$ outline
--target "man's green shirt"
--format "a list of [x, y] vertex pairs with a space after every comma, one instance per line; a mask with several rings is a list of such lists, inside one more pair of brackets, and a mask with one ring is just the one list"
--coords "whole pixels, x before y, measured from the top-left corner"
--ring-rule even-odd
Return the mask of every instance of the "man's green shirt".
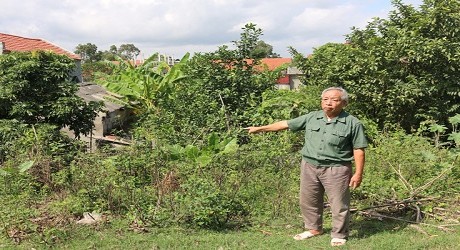
[[364, 148], [368, 147], [362, 123], [355, 117], [344, 111], [341, 112], [339, 116], [334, 118], [328, 122], [323, 110], [319, 111], [315, 111], [288, 121], [289, 130], [294, 131], [305, 130], [305, 142], [301, 152], [304, 159], [309, 163], [316, 166], [334, 166], [350, 164], [353, 159], [353, 149]]

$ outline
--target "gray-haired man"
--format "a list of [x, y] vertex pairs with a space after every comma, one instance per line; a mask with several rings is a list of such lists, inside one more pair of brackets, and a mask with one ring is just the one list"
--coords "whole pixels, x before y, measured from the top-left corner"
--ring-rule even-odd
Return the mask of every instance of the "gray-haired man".
[[[321, 96], [321, 106], [322, 110], [311, 112], [305, 115], [289, 120], [280, 121], [266, 126], [252, 127], [246, 128], [249, 133], [276, 131], [288, 129], [292, 131], [305, 130], [305, 142], [301, 151], [302, 157], [300, 183], [300, 206], [305, 225], [306, 231], [294, 236], [295, 240], [304, 240], [319, 235], [323, 233], [323, 213], [324, 193], [326, 193], [331, 207], [332, 215], [331, 246], [337, 246], [344, 245], [349, 235], [350, 205], [350, 192], [349, 187], [356, 188], [360, 186], [362, 179], [365, 160], [365, 150], [367, 142], [364, 132], [364, 127], [358, 119], [342, 110], [348, 103], [348, 94], [343, 88], [333, 87], [324, 90]], [[353, 159], [355, 164], [355, 171], [352, 175], [352, 163]]]

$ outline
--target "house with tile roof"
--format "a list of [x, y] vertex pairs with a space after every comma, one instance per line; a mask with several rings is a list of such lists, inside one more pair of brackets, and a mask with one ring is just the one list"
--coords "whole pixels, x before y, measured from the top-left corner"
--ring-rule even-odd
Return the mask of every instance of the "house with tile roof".
[[[116, 129], [123, 124], [130, 114], [130, 111], [119, 105], [106, 100], [105, 97], [112, 95], [99, 86], [91, 83], [82, 83], [81, 57], [47, 41], [40, 39], [22, 37], [3, 33], [0, 33], [0, 54], [7, 54], [11, 52], [46, 51], [51, 51], [57, 54], [67, 56], [75, 61], [76, 66], [74, 72], [71, 73], [71, 77], [79, 84], [79, 89], [76, 94], [88, 102], [91, 101], [103, 101], [104, 103], [105, 109], [99, 113], [95, 119], [93, 130], [89, 136], [82, 135], [80, 139], [88, 143], [89, 150], [93, 150], [96, 148], [91, 145], [95, 145], [100, 141], [110, 141], [116, 144], [125, 144], [127, 143], [118, 139], [108, 138], [111, 130]], [[66, 128], [61, 131], [63, 131], [70, 136], [74, 136], [73, 132]]]
[[274, 70], [279, 67], [283, 66], [287, 66], [286, 70], [281, 73], [283, 74], [277, 81], [277, 89], [286, 89], [290, 90], [299, 88], [301, 84], [301, 80], [300, 79], [303, 73], [295, 67], [291, 65], [293, 59], [289, 58], [262, 58], [261, 61], [261, 67], [265, 68], [269, 70]]
[[71, 78], [76, 82], [82, 82], [81, 58], [77, 55], [66, 50], [61, 48], [60, 47], [42, 39], [29, 38], [13, 35], [2, 33], [0, 33], [0, 55], [5, 54], [16, 51], [18, 52], [39, 51], [51, 51], [57, 54], [61, 55], [65, 55], [72, 59], [74, 59], [75, 63], [75, 68], [73, 72], [71, 72]]

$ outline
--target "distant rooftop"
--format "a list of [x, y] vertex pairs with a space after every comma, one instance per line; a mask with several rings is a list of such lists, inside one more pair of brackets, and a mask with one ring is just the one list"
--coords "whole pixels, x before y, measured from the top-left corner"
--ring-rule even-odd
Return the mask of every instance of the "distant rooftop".
[[292, 61], [292, 59], [290, 58], [262, 58], [261, 61], [261, 65], [266, 65], [268, 68], [268, 70], [274, 70], [279, 67], [286, 64], [290, 64]]
[[92, 101], [104, 101], [105, 106], [109, 112], [119, 109], [123, 106], [122, 105], [116, 104], [107, 99], [107, 97], [112, 97], [117, 96], [107, 91], [102, 87], [96, 84], [90, 83], [81, 83], [78, 90], [77, 95], [82, 98], [87, 102]]
[[77, 55], [59, 47], [47, 41], [40, 39], [33, 38], [29, 38], [13, 35], [2, 33], [0, 33], [0, 42], [3, 42], [4, 46], [2, 53], [6, 53], [16, 51], [22, 52], [43, 50], [44, 51], [52, 51], [57, 54], [69, 56], [67, 57], [77, 60], [81, 60], [80, 56]]

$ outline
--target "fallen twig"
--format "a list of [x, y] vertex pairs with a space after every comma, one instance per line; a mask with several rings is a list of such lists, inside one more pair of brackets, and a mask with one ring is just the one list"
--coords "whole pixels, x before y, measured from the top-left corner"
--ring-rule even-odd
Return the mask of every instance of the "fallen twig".
[[272, 233], [268, 231], [263, 230], [259, 230], [263, 233], [262, 234], [270, 236], [272, 235]]
[[400, 180], [406, 188], [407, 189], [412, 193], [414, 189], [413, 188], [410, 184], [404, 177], [401, 172], [401, 165], [398, 166], [398, 170], [396, 170], [394, 166], [390, 163], [388, 163], [396, 174], [398, 174], [398, 176]]
[[396, 202], [392, 202], [390, 203], [372, 206], [360, 209], [354, 208], [350, 209], [351, 212], [354, 212], [368, 210], [378, 208], [388, 207], [393, 206], [401, 205], [405, 205], [416, 202], [429, 201], [431, 201], [435, 198], [427, 197], [429, 198], [425, 198], [415, 199], [416, 198], [404, 200]]
[[455, 230], [448, 228], [447, 228], [443, 226], [438, 226], [437, 228], [445, 232], [454, 232]]
[[436, 225], [420, 222], [412, 221], [395, 217], [384, 215], [377, 212], [373, 211], [371, 213], [359, 211], [358, 212], [363, 215], [376, 218], [380, 220], [383, 218], [395, 220], [405, 222], [411, 224], [415, 224], [429, 226], [437, 228], [442, 230], [449, 231], [449, 230], [453, 231], [455, 230], [445, 228], [447, 227], [454, 226], [459, 226], [460, 224], [452, 224], [440, 225]]
[[452, 162], [448, 168], [444, 169], [441, 173], [430, 180], [423, 185], [414, 189], [402, 174], [400, 164], [398, 167], [398, 171], [390, 162], [386, 162], [393, 170], [398, 176], [400, 180], [403, 184], [405, 188], [409, 190], [410, 196], [411, 198], [416, 197], [419, 193], [428, 188], [436, 181], [443, 177], [445, 175], [456, 166], [456, 162], [458, 158], [458, 154]]

